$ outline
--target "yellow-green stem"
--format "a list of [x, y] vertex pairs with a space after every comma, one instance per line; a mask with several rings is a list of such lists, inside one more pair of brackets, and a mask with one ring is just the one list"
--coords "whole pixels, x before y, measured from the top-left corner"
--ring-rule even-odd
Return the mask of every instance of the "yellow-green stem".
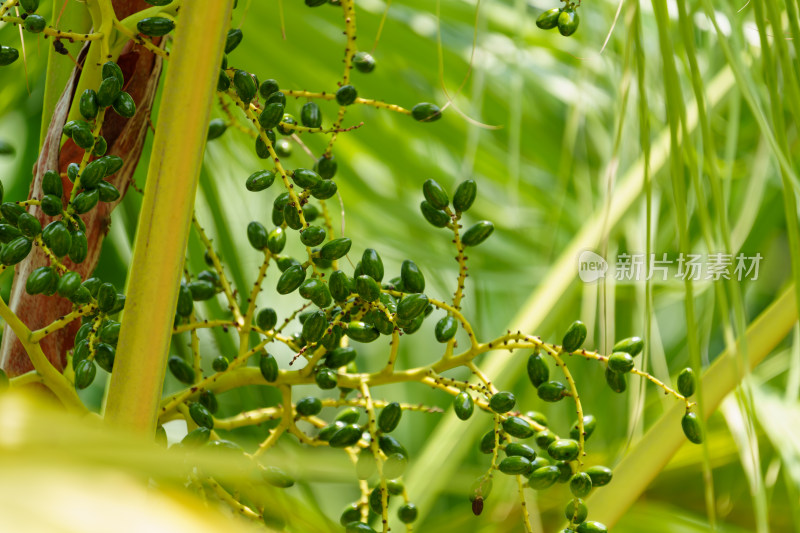
[[122, 322], [114, 371], [110, 382], [106, 416], [109, 422], [148, 434], [154, 430], [163, 381], [179, 287], [208, 124], [233, 0], [209, 3], [189, 3], [182, 8], [174, 39], [171, 58], [166, 77], [153, 146], [128, 285], [127, 300]]

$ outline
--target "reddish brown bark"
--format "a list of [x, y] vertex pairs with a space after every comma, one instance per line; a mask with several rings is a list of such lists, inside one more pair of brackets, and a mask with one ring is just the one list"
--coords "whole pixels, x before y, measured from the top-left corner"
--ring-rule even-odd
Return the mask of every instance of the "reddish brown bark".
[[[101, 133], [108, 143], [108, 154], [119, 155], [125, 164], [109, 181], [119, 189], [122, 196], [114, 203], [100, 203], [88, 213], [81, 216], [87, 228], [88, 256], [81, 264], [75, 265], [65, 258], [65, 264], [85, 279], [91, 275], [97, 264], [103, 240], [111, 222], [111, 212], [125, 195], [140, 157], [148, 127], [148, 121], [161, 71], [161, 59], [142, 47], [129, 42], [117, 61], [123, 72], [125, 81], [123, 89], [132, 96], [137, 106], [136, 114], [131, 119], [125, 119], [114, 112], [112, 108], [107, 109]], [[58, 296], [30, 295], [25, 292], [25, 280], [34, 269], [48, 264], [49, 260], [41, 249], [35, 246], [33, 252], [22, 262], [16, 266], [9, 306], [31, 330], [42, 328], [73, 310], [71, 302]], [[80, 72], [76, 67], [56, 107], [38, 160], [33, 170], [34, 175], [28, 198], [42, 198], [41, 179], [46, 170], [56, 169], [63, 174], [71, 162], [79, 163], [84, 153], [71, 139], [61, 146], [61, 133], [72, 103]], [[6, 325], [0, 350], [0, 366], [12, 377], [33, 370], [29, 357], [12, 331]], [[80, 323], [79, 319], [68, 326], [45, 337], [41, 342], [42, 349], [53, 365], [61, 371], [65, 367], [67, 351], [72, 348], [74, 336]], [[119, 19], [151, 6], [142, 0], [114, 0], [114, 6]], [[32, 206], [28, 211], [39, 219], [43, 227], [53, 219], [45, 215], [38, 206]], [[65, 206], [73, 185], [67, 178], [63, 178]]]

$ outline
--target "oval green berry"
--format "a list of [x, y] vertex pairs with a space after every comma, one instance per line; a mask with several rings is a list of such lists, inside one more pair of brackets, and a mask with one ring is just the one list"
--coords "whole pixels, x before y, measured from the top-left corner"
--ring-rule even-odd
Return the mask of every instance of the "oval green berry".
[[384, 276], [384, 266], [382, 260], [376, 250], [369, 248], [362, 253], [361, 267], [363, 274], [370, 276], [377, 282], [381, 282]]
[[24, 23], [25, 29], [33, 33], [41, 33], [47, 27], [46, 19], [39, 15], [34, 14], [26, 16]]
[[560, 8], [553, 8], [540, 14], [536, 21], [536, 25], [540, 28], [545, 30], [554, 28], [558, 25], [558, 21], [561, 10]]
[[579, 449], [579, 443], [571, 439], [561, 439], [553, 442], [548, 446], [547, 451], [551, 458], [560, 461], [570, 461], [574, 460], [578, 457]]
[[589, 494], [592, 488], [592, 482], [590, 476], [584, 472], [580, 472], [573, 475], [570, 479], [570, 490], [575, 497], [580, 498], [584, 497]]
[[529, 477], [529, 483], [530, 487], [536, 490], [543, 490], [549, 488], [556, 482], [560, 475], [560, 469], [556, 466], [551, 465], [549, 466], [544, 466], [533, 470]]
[[690, 368], [685, 368], [679, 373], [677, 380], [677, 385], [679, 393], [688, 398], [694, 394], [696, 387], [696, 381], [694, 371]]
[[426, 200], [421, 202], [420, 207], [422, 214], [427, 221], [434, 226], [439, 228], [447, 226], [451, 221], [450, 216], [444, 211], [437, 209]]
[[21, 231], [16, 227], [9, 224], [0, 224], [0, 242], [7, 243], [16, 238], [22, 236]]
[[308, 102], [301, 108], [301, 121], [302, 125], [311, 128], [319, 128], [322, 123], [322, 115], [319, 106], [314, 102]]
[[578, 525], [576, 533], [607, 533], [608, 529], [605, 525], [599, 522], [593, 521], [586, 521]]
[[80, 185], [86, 189], [94, 189], [100, 181], [106, 176], [106, 161], [104, 157], [87, 164], [80, 176]]
[[524, 439], [531, 437], [533, 435], [534, 431], [528, 422], [521, 418], [512, 416], [503, 421], [503, 429], [510, 435], [517, 438]]
[[269, 130], [277, 127], [280, 123], [284, 115], [285, 105], [279, 102], [274, 102], [265, 105], [263, 110], [259, 116], [258, 119], [259, 124], [265, 129]]
[[296, 403], [296, 410], [299, 415], [304, 416], [313, 416], [319, 414], [322, 408], [322, 403], [320, 399], [315, 397], [307, 397], [300, 400]]
[[271, 383], [277, 380], [279, 374], [279, 370], [277, 361], [271, 354], [263, 353], [259, 361], [259, 368], [262, 375], [266, 381]]
[[63, 183], [61, 177], [57, 171], [49, 170], [45, 172], [42, 178], [42, 190], [45, 195], [52, 195], [60, 198], [63, 194]]
[[395, 429], [398, 425], [402, 416], [402, 410], [400, 404], [396, 402], [392, 402], [383, 408], [378, 418], [378, 426], [381, 431], [385, 433], [389, 433]]
[[77, 214], [82, 214], [86, 213], [95, 207], [99, 200], [99, 191], [96, 190], [84, 191], [75, 196], [71, 203], [74, 210]]
[[520, 456], [524, 457], [530, 461], [533, 461], [536, 457], [536, 453], [534, 449], [527, 445], [519, 443], [511, 443], [505, 446], [505, 452], [507, 456]]
[[549, 380], [549, 368], [545, 360], [538, 352], [534, 352], [529, 357], [527, 364], [527, 371], [529, 379], [534, 387], [538, 387]]
[[93, 382], [96, 375], [96, 367], [93, 361], [85, 359], [78, 363], [75, 369], [75, 387], [78, 389], [85, 389]]
[[516, 403], [516, 399], [512, 392], [505, 391], [501, 391], [492, 396], [489, 401], [489, 406], [494, 412], [502, 414], [512, 410]]
[[348, 276], [342, 270], [338, 270], [331, 273], [328, 283], [329, 289], [334, 299], [338, 301], [345, 301], [353, 291], [352, 282]]
[[276, 290], [280, 294], [288, 294], [296, 290], [305, 279], [305, 270], [299, 265], [292, 265], [284, 271], [278, 281]]
[[335, 418], [336, 421], [340, 421], [346, 424], [356, 424], [360, 418], [361, 414], [358, 408], [352, 407], [346, 407], [337, 414]]
[[612, 390], [617, 393], [623, 393], [626, 389], [627, 386], [625, 374], [621, 374], [614, 371], [607, 367], [605, 371], [605, 378], [607, 383]]
[[57, 293], [63, 297], [70, 298], [78, 289], [82, 281], [80, 275], [76, 272], [66, 272], [59, 280], [57, 286]]
[[608, 368], [614, 372], [623, 374], [630, 372], [634, 367], [634, 359], [630, 354], [623, 352], [612, 353], [612, 354], [608, 359]]
[[453, 207], [458, 213], [467, 211], [473, 203], [477, 194], [477, 185], [475, 181], [471, 179], [467, 179], [459, 184], [453, 196]]
[[302, 335], [306, 342], [311, 343], [319, 341], [324, 333], [328, 325], [328, 321], [324, 311], [319, 310], [312, 313], [303, 324]]
[[172, 20], [162, 17], [147, 17], [137, 23], [137, 28], [139, 32], [145, 35], [154, 37], [166, 35], [174, 29], [175, 24]]
[[329, 368], [339, 368], [346, 365], [355, 360], [357, 353], [355, 349], [351, 347], [340, 347], [331, 351], [326, 354], [325, 363]]
[[320, 184], [322, 180], [321, 176], [313, 170], [300, 168], [293, 171], [292, 178], [295, 184], [304, 189], [311, 189]]
[[121, 90], [112, 102], [112, 107], [116, 113], [125, 118], [130, 118], [134, 116], [136, 112], [136, 106], [135, 102], [130, 94]]
[[250, 102], [254, 98], [257, 91], [257, 87], [255, 79], [250, 73], [242, 70], [236, 70], [233, 79], [233, 83], [238, 97], [246, 104]]
[[360, 51], [353, 55], [353, 64], [358, 71], [364, 73], [371, 73], [375, 69], [376, 63], [374, 57], [370, 54], [364, 51]]
[[324, 290], [325, 284], [318, 278], [312, 278], [304, 281], [299, 288], [299, 293], [303, 298], [308, 299], [312, 299], [317, 296], [320, 292]]
[[336, 95], [336, 100], [339, 105], [344, 106], [348, 106], [354, 103], [357, 98], [357, 92], [355, 88], [351, 85], [344, 85], [337, 90]]
[[212, 369], [216, 372], [223, 372], [227, 369], [229, 364], [227, 360], [224, 356], [220, 355], [215, 358], [212, 362]]
[[[76, 145], [85, 150], [90, 149], [94, 144], [95, 140], [91, 128], [88, 123], [81, 121], [77, 121], [71, 132], [71, 136]], [[76, 172], [79, 169], [78, 165], [74, 163]], [[98, 102], [99, 98], [100, 93], [98, 93]], [[71, 178], [73, 182], [75, 178]], [[68, 169], [68, 175], [69, 173], [69, 167]]]
[[53, 267], [46, 266], [44, 267], [40, 267], [32, 271], [26, 280], [25, 289], [28, 294], [33, 295], [44, 293], [51, 286], [55, 286], [58, 281], [58, 276]]
[[[97, 91], [97, 103], [99, 107], [104, 108], [112, 105], [112, 104], [120, 93], [121, 89], [121, 84], [118, 78], [114, 77], [108, 77], [102, 81]], [[73, 139], [75, 139], [75, 130], [73, 130]]]
[[43, 196], [41, 202], [41, 206], [42, 210], [46, 215], [51, 216], [55, 216], [60, 215], [63, 211], [63, 205], [61, 199], [57, 196], [51, 194], [47, 194]]
[[401, 506], [398, 510], [397, 515], [400, 521], [406, 524], [412, 523], [417, 519], [418, 515], [418, 511], [416, 505], [412, 503], [408, 503]]
[[300, 237], [301, 241], [305, 246], [312, 247], [316, 246], [322, 243], [328, 235], [325, 229], [319, 226], [309, 226], [300, 231]]
[[200, 446], [209, 441], [211, 429], [204, 427], [200, 427], [188, 433], [182, 440], [181, 444], [188, 448], [195, 448]]
[[613, 346], [612, 352], [624, 352], [629, 354], [633, 357], [636, 357], [643, 349], [644, 344], [642, 339], [639, 337], [629, 337], [618, 342]]
[[2, 251], [0, 251], [0, 261], [3, 265], [10, 266], [21, 262], [30, 252], [32, 248], [32, 241], [23, 236], [24, 237], [17, 237], [2, 247]]
[[579, 25], [580, 20], [577, 11], [574, 9], [568, 7], [563, 9], [559, 15], [557, 21], [558, 31], [564, 36], [569, 36], [575, 33]]
[[346, 332], [347, 336], [355, 341], [363, 343], [369, 343], [374, 341], [380, 336], [380, 332], [374, 327], [362, 321], [351, 321], [348, 325]]
[[18, 59], [19, 55], [18, 50], [12, 47], [6, 46], [0, 46], [0, 66], [6, 66], [14, 62]]
[[39, 0], [20, 0], [18, 5], [24, 9], [26, 13], [30, 14], [35, 12], [39, 6]]
[[356, 278], [356, 290], [362, 299], [368, 302], [376, 302], [380, 297], [380, 287], [374, 279], [366, 275], [361, 275]]
[[118, 64], [112, 61], [108, 61], [102, 65], [101, 71], [102, 79], [105, 79], [113, 77], [117, 79], [119, 83], [120, 87], [124, 86], [124, 78], [123, 73], [121, 69]]
[[210, 299], [216, 294], [217, 290], [215, 283], [205, 280], [196, 280], [186, 284], [194, 301], [204, 301]]
[[453, 405], [456, 416], [461, 420], [467, 420], [472, 416], [474, 409], [474, 402], [470, 394], [465, 391], [462, 391], [455, 397]]
[[88, 240], [84, 232], [79, 230], [71, 234], [71, 245], [68, 253], [70, 260], [77, 264], [78, 264], [85, 260], [88, 254]]
[[97, 93], [92, 89], [86, 89], [81, 95], [79, 102], [79, 110], [81, 114], [85, 119], [90, 120], [94, 119], [97, 115], [99, 108], [97, 97]]
[[338, 377], [336, 372], [331, 369], [327, 368], [320, 368], [315, 374], [315, 381], [318, 387], [324, 390], [332, 389], [336, 387], [338, 383]]
[[464, 246], [476, 246], [480, 244], [490, 236], [494, 230], [493, 224], [489, 221], [480, 221], [465, 231], [461, 238], [461, 241]]
[[449, 205], [449, 199], [447, 194], [438, 182], [432, 179], [428, 179], [423, 184], [423, 193], [425, 198], [434, 208], [442, 210]]
[[286, 242], [286, 233], [281, 227], [277, 227], [272, 230], [268, 236], [267, 241], [267, 247], [270, 252], [274, 254], [278, 254], [284, 249]]
[[111, 202], [115, 201], [120, 198], [121, 194], [119, 190], [115, 186], [110, 183], [106, 181], [100, 181], [96, 187], [99, 197], [99, 201], [106, 202]]
[[119, 156], [113, 155], [107, 155], [102, 158], [106, 163], [106, 168], [105, 177], [111, 176], [123, 167], [124, 161]]
[[223, 135], [227, 128], [227, 125], [224, 120], [220, 119], [214, 119], [210, 121], [208, 130], [207, 139], [209, 141], [216, 139]]
[[321, 258], [328, 260], [336, 260], [346, 255], [350, 250], [352, 243], [351, 239], [345, 237], [341, 237], [330, 241], [321, 247], [319, 254]]
[[437, 105], [430, 103], [418, 103], [412, 109], [412, 116], [416, 121], [425, 122], [432, 122], [440, 119], [442, 114], [440, 109]]
[[539, 385], [537, 392], [539, 398], [547, 402], [557, 402], [559, 401], [569, 394], [566, 387], [563, 383], [556, 381], [548, 381]]
[[576, 351], [581, 347], [587, 336], [588, 332], [586, 326], [580, 321], [575, 321], [570, 326], [564, 336], [562, 342], [562, 348], [564, 352], [570, 353]]
[[178, 356], [174, 355], [168, 359], [168, 368], [175, 378], [183, 383], [188, 384], [194, 383], [195, 377], [195, 373], [191, 366]]
[[701, 426], [696, 414], [692, 412], [687, 412], [683, 417], [681, 423], [684, 434], [690, 442], [697, 444], [701, 444], [703, 440], [703, 435]]
[[[592, 415], [586, 415], [583, 417], [584, 433], [584, 439], [587, 440], [593, 433], [596, 427], [596, 418]], [[570, 438], [575, 440], [579, 440], [579, 429], [577, 419], [573, 424], [570, 430]]]
[[114, 306], [116, 299], [116, 290], [113, 284], [109, 283], [102, 283], [98, 289], [97, 296], [96, 295], [98, 309], [102, 312], [109, 312]]
[[337, 184], [333, 181], [328, 180], [324, 180], [310, 190], [312, 196], [317, 199], [323, 200], [330, 198], [335, 195], [338, 189]]
[[499, 463], [498, 468], [501, 472], [510, 475], [525, 475], [531, 472], [532, 465], [527, 458], [520, 456], [510, 456], [505, 458]]
[[403, 321], [410, 321], [414, 319], [424, 312], [430, 302], [428, 298], [425, 294], [418, 293], [405, 296], [397, 305], [397, 317]]
[[274, 466], [266, 466], [262, 472], [262, 476], [269, 485], [280, 488], [288, 488], [294, 485], [294, 479], [281, 469]]
[[611, 482], [613, 475], [612, 470], [604, 466], [593, 466], [586, 469], [585, 471], [591, 479], [593, 488], [607, 485]]
[[235, 50], [236, 48], [241, 42], [243, 38], [243, 32], [239, 29], [232, 29], [228, 31], [226, 38], [224, 53], [228, 54]]
[[435, 336], [438, 342], [443, 343], [447, 342], [453, 338], [457, 332], [458, 326], [458, 322], [455, 317], [448, 315], [439, 320], [436, 324], [434, 330]]
[[401, 266], [401, 278], [404, 290], [407, 292], [416, 293], [420, 293], [424, 291], [425, 287], [425, 280], [423, 275], [416, 264], [412, 261], [406, 259]]
[[30, 238], [34, 238], [42, 232], [41, 224], [37, 218], [26, 212], [18, 216], [17, 225], [22, 234]]
[[214, 425], [213, 417], [207, 408], [199, 402], [192, 402], [189, 407], [189, 412], [192, 419], [198, 426], [213, 429]]
[[259, 88], [259, 92], [261, 96], [265, 99], [269, 98], [273, 93], [279, 92], [279, 85], [277, 81], [273, 79], [268, 79], [260, 84]]
[[564, 512], [566, 519], [575, 524], [578, 524], [586, 520], [588, 514], [588, 510], [583, 500], [579, 498], [577, 498], [567, 503]]
[[338, 165], [336, 158], [332, 155], [324, 155], [315, 162], [314, 170], [318, 172], [321, 177], [325, 179], [331, 179], [337, 173]]

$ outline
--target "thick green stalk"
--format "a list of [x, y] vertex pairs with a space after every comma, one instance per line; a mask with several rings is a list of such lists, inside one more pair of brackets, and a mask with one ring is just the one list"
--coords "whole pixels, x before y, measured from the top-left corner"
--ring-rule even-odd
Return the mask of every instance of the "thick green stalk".
[[180, 281], [212, 104], [233, 0], [215, 2], [187, 2], [181, 10], [171, 52], [150, 160], [144, 201], [140, 215], [114, 371], [111, 378], [106, 414], [110, 422], [141, 432], [150, 432], [154, 429], [165, 369]]

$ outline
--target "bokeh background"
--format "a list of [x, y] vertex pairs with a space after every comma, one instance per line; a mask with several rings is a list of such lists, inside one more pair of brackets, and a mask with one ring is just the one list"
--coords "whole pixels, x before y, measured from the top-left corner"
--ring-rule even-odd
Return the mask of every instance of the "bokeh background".
[[[689, 199], [678, 205], [670, 166], [666, 103], [672, 89], [665, 83], [656, 17], [650, 3], [641, 3], [646, 106], [636, 85], [631, 2], [590, 1], [580, 8], [580, 29], [570, 39], [535, 27], [536, 16], [559, 2], [514, 0], [357, 0], [358, 47], [373, 53], [378, 66], [372, 74], [352, 73], [359, 95], [408, 107], [425, 100], [448, 106], [441, 121], [427, 124], [384, 110], [351, 107], [344, 124], [365, 126], [340, 135], [335, 147], [342, 206], [332, 203], [334, 223], [354, 240], [353, 258], [369, 247], [378, 249], [392, 278], [405, 258], [413, 259], [424, 271], [431, 294], [444, 298], [453, 291], [458, 268], [447, 233], [429, 226], [419, 212], [423, 182], [432, 177], [450, 191], [465, 178], [477, 180], [479, 196], [465, 221], [492, 220], [497, 231], [471, 254], [465, 312], [484, 340], [527, 320], [536, 326], [530, 332], [556, 343], [572, 320], [581, 319], [589, 326], [588, 346], [607, 351], [618, 338], [649, 333], [645, 369], [667, 383], [689, 363], [689, 331], [695, 333], [704, 366], [713, 361], [725, 347], [725, 330], [737, 332], [735, 316], [752, 322], [791, 282], [792, 251], [788, 245], [784, 187], [769, 136], [776, 132], [762, 70], [774, 67], [764, 56], [752, 4], [684, 1], [694, 32], [690, 39], [679, 31], [676, 3], [668, 3], [667, 27], [689, 116], [696, 112], [686, 49], [695, 49], [702, 74], [710, 137], [688, 127], [681, 173]], [[800, 347], [797, 327], [708, 421], [707, 449], [686, 443], [614, 528], [615, 532], [689, 533], [712, 530], [731, 532], [793, 531], [800, 529], [800, 442], [799, 435]], [[522, 532], [520, 509], [513, 480], [499, 479], [481, 517], [473, 517], [467, 497], [470, 483], [487, 469], [489, 459], [478, 451], [477, 440], [491, 425], [488, 415], [477, 415], [468, 424], [454, 425], [448, 396], [414, 383], [376, 390], [381, 397], [442, 407], [445, 414], [406, 413], [396, 434], [412, 454], [407, 479], [411, 499], [420, 506], [419, 531]], [[231, 25], [243, 29], [245, 40], [229, 58], [229, 64], [279, 81], [282, 88], [332, 92], [341, 76], [344, 41], [341, 10], [329, 6], [310, 10], [297, 0], [270, 2], [240, 0]], [[249, 135], [232, 128], [208, 145], [196, 203], [197, 216], [211, 235], [236, 286], [246, 287], [253, 281], [262, 257], [248, 245], [245, 228], [252, 219], [268, 225], [276, 187], [255, 195], [244, 188], [244, 179], [261, 166]], [[681, 280], [580, 282], [576, 250], [591, 249], [614, 264], [619, 253], [646, 253], [649, 220], [652, 253], [667, 253], [676, 268], [681, 230], [694, 254], [724, 251], [726, 238], [734, 252], [763, 256], [758, 279], [732, 284], [702, 281], [694, 284], [695, 322], [686, 323], [686, 286]], [[0, 70], [0, 138], [14, 147], [16, 156], [0, 156], [0, 174], [8, 199], [25, 197], [39, 144], [47, 42], [25, 34], [26, 60]], [[600, 365], [570, 362], [587, 411], [599, 419], [586, 461], [615, 467], [672, 402], [634, 380], [626, 394], [616, 395], [606, 386]], [[310, 455], [285, 438], [280, 451], [300, 483], [287, 491], [295, 513], [318, 517], [315, 527], [338, 532], [338, 513], [358, 496], [353, 469], [341, 453], [321, 449]], [[132, 189], [115, 212], [97, 273], [123, 287], [142, 196]], [[495, 352], [478, 359], [501, 370], [496, 381], [517, 394], [520, 407], [544, 411], [555, 427], [564, 432], [575, 416], [569, 403], [543, 404], [526, 379], [523, 355]], [[557, 531], [569, 490], [560, 486], [543, 493], [527, 493], [535, 531]], [[404, 337], [398, 367], [418, 366], [439, 357], [430, 319], [418, 334]], [[250, 387], [220, 395], [223, 411], [275, 404], [278, 396], [270, 387]], [[234, 337], [218, 331], [200, 336], [205, 357], [235, 351]], [[786, 117], [787, 160], [795, 173], [798, 160], [797, 126], [784, 102], [778, 114]], [[649, 209], [644, 190], [642, 121], [649, 123], [651, 195]], [[724, 209], [715, 208], [707, 180], [708, 164], [718, 168]], [[259, 303], [289, 314], [299, 301], [264, 293]], [[193, 273], [203, 269], [202, 246], [193, 238], [186, 265]], [[297, 144], [285, 162], [289, 168], [310, 167], [312, 161]], [[100, 379], [82, 395], [96, 410], [101, 408], [104, 383]], [[382, 345], [363, 349], [366, 369], [380, 364]], [[0, 24], [0, 43], [19, 43], [18, 28]], [[303, 141], [318, 155], [328, 139], [304, 134]], [[264, 426], [234, 435], [251, 443], [267, 434]], [[134, 179], [143, 187], [148, 164], [147, 147]], [[201, 306], [206, 317], [222, 313], [221, 299]], [[12, 278], [9, 272], [0, 277], [0, 294], [7, 298]], [[714, 140], [714, 158], [699, 158], [708, 137]], [[187, 352], [188, 338], [175, 337], [174, 352]], [[289, 101], [286, 110], [298, 116], [304, 100]], [[326, 121], [337, 112], [334, 103], [321, 104]], [[795, 42], [788, 41], [791, 65], [797, 65]], [[692, 188], [690, 169], [702, 177], [700, 188]], [[729, 308], [719, 307], [719, 290], [728, 294]], [[705, 13], [710, 7], [720, 27], [715, 30]], [[769, 29], [780, 40], [791, 26]], [[792, 206], [797, 179], [789, 174]], [[180, 439], [181, 427], [171, 427], [170, 438]], [[292, 354], [277, 351], [283, 366]], [[167, 392], [179, 387], [168, 376]], [[605, 491], [626, 491], [613, 483]], [[796, 226], [796, 210], [787, 215]]]

